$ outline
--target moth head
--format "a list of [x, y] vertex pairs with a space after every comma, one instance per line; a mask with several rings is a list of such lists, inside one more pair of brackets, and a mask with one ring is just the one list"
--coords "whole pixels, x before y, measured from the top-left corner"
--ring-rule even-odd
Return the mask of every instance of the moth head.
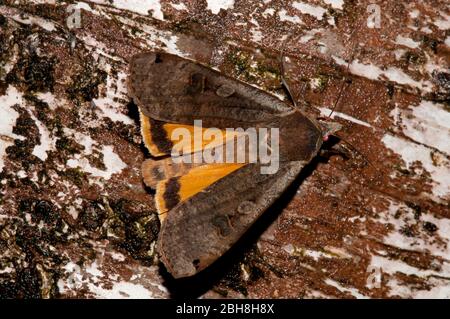
[[330, 135], [336, 135], [334, 134], [342, 129], [342, 125], [336, 122], [331, 122], [323, 120], [320, 120], [318, 121], [322, 129], [322, 132], [323, 140], [326, 141], [328, 140]]

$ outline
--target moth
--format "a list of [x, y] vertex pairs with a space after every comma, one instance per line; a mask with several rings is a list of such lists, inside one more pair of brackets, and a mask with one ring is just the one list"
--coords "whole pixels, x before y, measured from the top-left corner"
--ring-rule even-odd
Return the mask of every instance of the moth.
[[[340, 129], [339, 124], [310, 117], [297, 108], [272, 95], [196, 62], [162, 52], [146, 52], [135, 55], [130, 62], [128, 85], [130, 94], [139, 108], [143, 140], [153, 158], [143, 162], [142, 173], [145, 184], [156, 189], [155, 200], [162, 225], [157, 244], [157, 249], [164, 264], [173, 277], [180, 278], [194, 275], [209, 266], [233, 246], [236, 242], [293, 181], [305, 165], [317, 155], [326, 139]], [[261, 174], [261, 162], [196, 164], [178, 163], [170, 156], [175, 144], [172, 133], [179, 127], [193, 132], [195, 120], [202, 120], [204, 128], [213, 127], [222, 130], [230, 128], [277, 128], [279, 133], [279, 168], [274, 174]], [[207, 146], [203, 143], [191, 148], [193, 153]]]

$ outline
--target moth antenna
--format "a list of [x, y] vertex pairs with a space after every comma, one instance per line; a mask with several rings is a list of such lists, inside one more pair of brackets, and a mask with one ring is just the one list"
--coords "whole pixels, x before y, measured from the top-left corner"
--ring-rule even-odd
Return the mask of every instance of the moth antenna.
[[[286, 46], [286, 41], [287, 43], [289, 39], [291, 39], [294, 34], [295, 33], [291, 33], [283, 42], [281, 46], [280, 57], [280, 64], [281, 82], [286, 90], [287, 93], [295, 108], [298, 108], [297, 104], [297, 100], [293, 93], [292, 93], [291, 89], [284, 76], [284, 69], [285, 71], [284, 62], [285, 64], [284, 57], [284, 49]], [[302, 91], [304, 91], [304, 88], [302, 88]]]
[[[328, 118], [331, 118], [341, 98], [344, 88], [346, 82], [344, 81], [338, 94], [338, 96], [329, 115], [328, 114]], [[348, 69], [347, 67], [347, 71], [348, 73]], [[348, 66], [350, 65], [349, 63]]]
[[284, 76], [285, 74], [285, 62], [284, 55], [285, 45], [290, 38], [292, 37], [293, 33], [291, 33], [283, 42], [281, 49], [280, 56], [280, 66], [281, 80], [282, 84], [286, 90], [290, 99], [292, 102], [295, 108], [298, 108], [296, 101], [296, 99], [291, 90]]
[[[344, 90], [345, 85], [347, 82], [345, 79], [341, 86], [341, 88], [338, 94], [338, 96], [328, 117], [331, 118], [331, 117], [336, 109], [341, 98]], [[350, 74], [349, 73], [350, 66], [354, 58], [357, 45], [357, 43], [355, 43], [352, 48], [351, 55], [347, 63], [346, 70], [346, 74]], [[354, 28], [351, 33], [348, 41], [350, 42], [352, 39], [354, 35], [356, 30], [359, 30], [362, 25], [364, 21], [364, 20], [358, 24], [357, 28]]]

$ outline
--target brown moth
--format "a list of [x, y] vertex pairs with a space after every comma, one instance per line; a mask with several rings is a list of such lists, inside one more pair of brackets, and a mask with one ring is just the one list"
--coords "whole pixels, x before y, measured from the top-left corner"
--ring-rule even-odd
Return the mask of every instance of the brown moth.
[[[174, 55], [158, 52], [148, 52], [134, 56], [130, 64], [129, 91], [141, 113], [141, 127], [144, 141], [151, 154], [161, 160], [146, 160], [143, 165], [144, 182], [157, 190], [156, 197], [157, 207], [163, 218], [157, 245], [162, 261], [170, 273], [176, 278], [192, 276], [209, 266], [227, 251], [283, 192], [293, 181], [305, 165], [318, 154], [324, 140], [340, 128], [340, 124], [321, 121], [307, 116], [303, 112], [272, 95], [200, 64]], [[273, 174], [260, 174], [260, 163], [203, 165], [174, 164], [168, 156], [173, 145], [170, 134], [174, 127], [181, 126], [189, 127], [200, 118], [205, 127], [226, 128], [279, 128], [279, 170]]]

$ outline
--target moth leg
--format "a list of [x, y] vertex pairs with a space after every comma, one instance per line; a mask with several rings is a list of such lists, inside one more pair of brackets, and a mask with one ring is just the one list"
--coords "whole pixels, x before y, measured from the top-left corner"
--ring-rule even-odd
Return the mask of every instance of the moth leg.
[[325, 149], [321, 149], [319, 155], [322, 157], [329, 158], [334, 155], [342, 156], [345, 159], [349, 159], [354, 157], [354, 152], [353, 152], [348, 148], [344, 145], [340, 144], [336, 144], [332, 146], [330, 147], [332, 148]]
[[356, 165], [362, 167], [368, 164], [373, 167], [373, 165], [365, 156], [365, 155], [360, 152], [352, 146], [349, 146], [347, 141], [343, 141], [343, 143], [339, 143], [332, 146], [328, 149], [321, 149], [319, 153], [321, 157], [329, 158], [334, 155], [341, 156], [344, 160], [355, 159], [360, 159], [364, 162]]

